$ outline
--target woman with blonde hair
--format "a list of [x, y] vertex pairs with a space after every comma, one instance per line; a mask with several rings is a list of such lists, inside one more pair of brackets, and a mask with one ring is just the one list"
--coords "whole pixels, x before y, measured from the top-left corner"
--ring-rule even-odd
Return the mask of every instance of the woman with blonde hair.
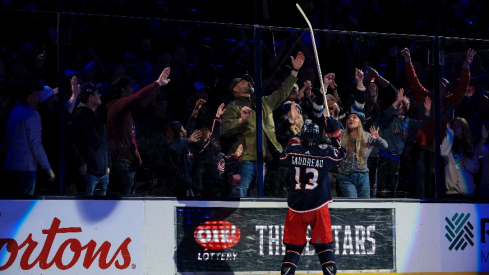
[[365, 114], [353, 109], [347, 116], [347, 124], [342, 136], [342, 143], [347, 151], [347, 157], [340, 165], [337, 178], [338, 186], [341, 196], [351, 198], [370, 198], [369, 170], [367, 166], [367, 160], [374, 146], [378, 146], [382, 151], [388, 147], [387, 142], [379, 136], [378, 128], [371, 126], [370, 132], [365, 132], [362, 126], [365, 120]]
[[346, 116], [346, 126], [342, 136], [342, 142], [343, 146], [347, 151], [347, 157], [339, 166], [337, 179], [339, 195], [351, 198], [370, 198], [370, 191], [369, 170], [367, 164], [367, 160], [375, 145], [380, 149], [384, 150], [388, 148], [387, 142], [379, 136], [379, 128], [374, 126], [369, 127], [370, 133], [364, 131], [365, 115], [363, 111], [365, 103], [365, 92], [366, 88], [363, 84], [363, 72], [357, 68], [355, 71], [355, 77], [357, 81], [357, 92], [355, 103], [351, 106], [351, 110]]
[[477, 155], [474, 151], [474, 147], [468, 122], [464, 118], [456, 117], [447, 125], [446, 135], [441, 145], [441, 155], [445, 160], [445, 184], [447, 197], [452, 197], [456, 198], [463, 197], [469, 197], [473, 195], [476, 186], [474, 182], [473, 175], [479, 170], [479, 164]]

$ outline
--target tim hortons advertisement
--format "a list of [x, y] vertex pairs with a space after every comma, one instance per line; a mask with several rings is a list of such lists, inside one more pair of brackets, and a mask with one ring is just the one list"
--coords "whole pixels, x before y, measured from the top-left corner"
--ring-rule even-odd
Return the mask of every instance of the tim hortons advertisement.
[[[177, 244], [176, 259], [178, 272], [276, 271], [280, 269], [285, 252], [285, 247], [282, 243], [285, 217], [287, 212], [287, 208], [210, 208], [186, 207], [176, 209]], [[345, 270], [380, 271], [378, 270], [395, 271], [395, 246], [394, 209], [376, 209], [372, 208], [358, 209], [339, 209], [331, 208], [332, 229], [334, 241], [335, 257], [339, 269]], [[305, 248], [299, 264], [299, 270], [321, 270], [313, 245], [308, 244]]]
[[0, 274], [142, 274], [143, 270], [142, 219], [142, 202], [92, 201], [1, 201], [0, 206]]

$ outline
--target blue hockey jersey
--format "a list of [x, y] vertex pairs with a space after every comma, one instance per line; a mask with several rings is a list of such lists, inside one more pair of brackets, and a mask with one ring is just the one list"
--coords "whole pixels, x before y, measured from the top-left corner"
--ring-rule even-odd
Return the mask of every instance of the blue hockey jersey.
[[294, 137], [282, 154], [280, 160], [282, 166], [288, 167], [290, 176], [289, 181], [290, 182], [287, 202], [290, 209], [295, 212], [302, 213], [313, 211], [318, 209], [333, 201], [332, 200], [331, 188], [328, 175], [330, 169], [340, 163], [346, 157], [346, 149], [340, 145], [337, 139], [333, 140], [336, 146], [331, 145], [321, 144], [315, 147], [306, 147], [302, 146], [299, 137]]

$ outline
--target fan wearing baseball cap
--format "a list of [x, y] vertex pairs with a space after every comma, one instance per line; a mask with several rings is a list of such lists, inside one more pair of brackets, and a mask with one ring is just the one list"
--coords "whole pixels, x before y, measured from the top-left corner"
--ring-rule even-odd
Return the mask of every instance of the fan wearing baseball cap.
[[48, 180], [54, 181], [55, 175], [51, 167], [44, 148], [42, 144], [42, 126], [41, 117], [38, 111], [40, 99], [40, 92], [45, 88], [30, 80], [25, 80], [20, 82], [18, 88], [19, 103], [12, 110], [8, 118], [7, 126], [5, 136], [5, 144], [8, 146], [6, 160], [4, 167], [8, 178], [1, 184], [2, 194], [15, 195], [33, 195], [35, 189], [37, 169], [38, 164], [47, 174]]
[[250, 186], [257, 176], [257, 147], [262, 145], [263, 149], [264, 159], [275, 153], [268, 150], [270, 148], [278, 152], [282, 151], [282, 147], [278, 141], [275, 134], [275, 125], [272, 112], [288, 97], [293, 86], [297, 80], [297, 73], [304, 63], [305, 57], [303, 53], [299, 51], [295, 58], [291, 57], [292, 70], [280, 89], [274, 92], [269, 96], [263, 97], [257, 100], [262, 100], [263, 136], [263, 144], [259, 145], [256, 144], [256, 121], [257, 117], [256, 110], [256, 99], [253, 95], [254, 90], [250, 78], [245, 77], [233, 79], [230, 88], [235, 99], [225, 107], [225, 111], [222, 116], [222, 122], [221, 129], [223, 137], [236, 137], [236, 143], [232, 146], [231, 151], [235, 150], [239, 144], [243, 144], [244, 149], [241, 159], [237, 164], [237, 174], [241, 175], [241, 180], [234, 187], [232, 191], [232, 195], [242, 197], [246, 197]]
[[97, 108], [102, 104], [101, 99], [101, 95], [97, 86], [91, 83], [84, 83], [80, 88], [78, 99], [80, 102], [69, 118], [66, 129], [68, 140], [68, 154], [70, 163], [74, 171], [75, 177], [83, 187], [84, 195], [106, 195], [109, 182], [109, 175], [111, 164], [105, 121], [101, 114], [97, 112]]

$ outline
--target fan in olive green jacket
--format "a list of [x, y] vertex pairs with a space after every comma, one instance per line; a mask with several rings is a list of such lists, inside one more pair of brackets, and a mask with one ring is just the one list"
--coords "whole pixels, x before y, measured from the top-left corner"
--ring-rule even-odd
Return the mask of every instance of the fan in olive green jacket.
[[[235, 78], [231, 83], [231, 87], [235, 100], [230, 103], [225, 107], [225, 111], [222, 116], [221, 132], [224, 137], [236, 136], [236, 141], [235, 145], [230, 149], [233, 150], [241, 143], [245, 147], [240, 161], [257, 161], [256, 133], [256, 102], [253, 93], [253, 89], [247, 79], [243, 78]], [[263, 143], [263, 153], [266, 158], [266, 152], [265, 141], [267, 140], [272, 143], [273, 147], [277, 150], [281, 152], [282, 148], [275, 135], [275, 127], [272, 113], [289, 95], [297, 79], [298, 70], [302, 67], [305, 58], [302, 52], [298, 52], [296, 58], [291, 57], [292, 70], [291, 73], [282, 85], [282, 87], [268, 96], [262, 97], [262, 116], [263, 120], [262, 124], [264, 145]]]

